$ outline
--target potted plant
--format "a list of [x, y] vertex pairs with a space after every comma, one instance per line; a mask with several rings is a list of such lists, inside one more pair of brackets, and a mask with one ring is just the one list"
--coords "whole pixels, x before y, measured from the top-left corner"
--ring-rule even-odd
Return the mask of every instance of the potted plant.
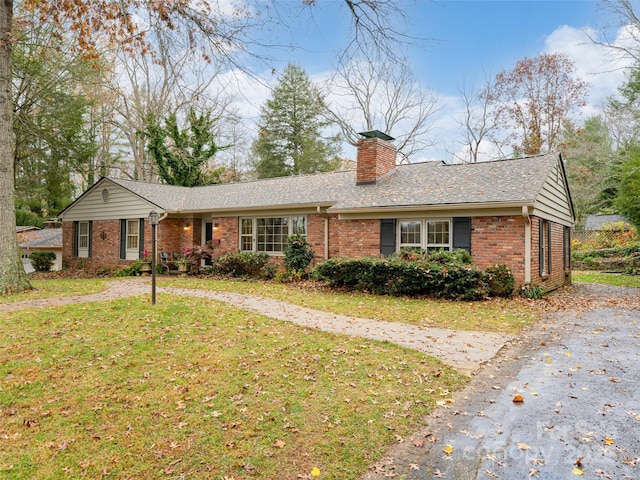
[[140, 270], [142, 274], [150, 274], [151, 272], [152, 266], [152, 262], [151, 253], [149, 250], [145, 249], [143, 252], [143, 258], [140, 263]]
[[189, 248], [185, 248], [182, 252], [182, 255], [179, 256], [175, 263], [176, 263], [179, 272], [187, 272], [192, 262], [191, 259], [191, 251]]

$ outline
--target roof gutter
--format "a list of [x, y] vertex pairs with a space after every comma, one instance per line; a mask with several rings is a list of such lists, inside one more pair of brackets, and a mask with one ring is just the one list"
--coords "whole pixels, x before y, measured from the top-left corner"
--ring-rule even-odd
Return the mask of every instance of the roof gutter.
[[455, 210], [484, 209], [515, 208], [521, 208], [530, 206], [533, 202], [531, 199], [526, 201], [510, 202], [484, 202], [472, 203], [440, 204], [404, 205], [384, 206], [374, 206], [363, 208], [354, 207], [350, 208], [330, 207], [327, 213], [350, 214], [362, 214], [386, 212], [415, 211], [421, 211], [428, 210], [432, 211]]

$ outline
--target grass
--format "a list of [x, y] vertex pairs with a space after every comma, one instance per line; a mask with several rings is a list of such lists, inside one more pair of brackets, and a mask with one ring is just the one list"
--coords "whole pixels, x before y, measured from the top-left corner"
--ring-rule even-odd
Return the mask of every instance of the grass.
[[425, 326], [439, 327], [460, 330], [475, 330], [512, 333], [518, 332], [538, 320], [538, 312], [531, 309], [531, 304], [519, 300], [495, 299], [479, 302], [458, 302], [418, 298], [383, 296], [374, 296], [362, 293], [343, 293], [315, 288], [298, 287], [294, 284], [282, 284], [258, 281], [197, 279], [187, 277], [175, 277], [159, 279], [159, 285], [186, 288], [194, 288], [245, 293], [286, 301], [293, 304], [334, 313]]
[[0, 477], [9, 479], [140, 478], [242, 479], [249, 478], [305, 479], [315, 466], [322, 479], [356, 478], [400, 437], [413, 431], [434, 407], [468, 380], [425, 354], [389, 344], [306, 329], [207, 300], [161, 295], [154, 309], [145, 298], [133, 298], [4, 314], [0, 323]]
[[83, 295], [97, 293], [107, 289], [107, 282], [115, 279], [102, 279], [64, 279], [30, 280], [34, 290], [17, 294], [6, 296], [0, 295], [0, 303], [4, 303], [15, 302], [45, 298], [59, 297], [77, 295]]
[[582, 282], [604, 284], [616, 286], [636, 287], [640, 288], [640, 276], [598, 272], [588, 271], [581, 271], [583, 272], [574, 271], [572, 274], [572, 281], [577, 282]]

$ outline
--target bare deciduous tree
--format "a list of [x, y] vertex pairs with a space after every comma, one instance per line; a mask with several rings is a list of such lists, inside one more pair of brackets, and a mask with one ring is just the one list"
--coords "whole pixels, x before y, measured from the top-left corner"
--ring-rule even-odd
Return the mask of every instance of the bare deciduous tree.
[[355, 146], [359, 137], [358, 132], [378, 129], [396, 137], [396, 149], [408, 158], [433, 145], [435, 140], [431, 137], [433, 126], [433, 117], [439, 109], [438, 98], [434, 93], [424, 89], [417, 81], [407, 65], [393, 62], [374, 62], [367, 60], [353, 60], [340, 65], [335, 76], [329, 82], [327, 88], [329, 95], [327, 105], [331, 118], [337, 122], [345, 138], [351, 144]]
[[463, 117], [458, 123], [462, 130], [465, 151], [462, 155], [456, 154], [457, 160], [472, 163], [476, 163], [479, 159], [481, 143], [490, 141], [501, 151], [502, 144], [492, 135], [498, 128], [498, 124], [494, 115], [488, 98], [488, 94], [492, 89], [493, 85], [492, 81], [489, 77], [484, 85], [477, 91], [473, 82], [465, 81], [458, 89], [463, 106]]

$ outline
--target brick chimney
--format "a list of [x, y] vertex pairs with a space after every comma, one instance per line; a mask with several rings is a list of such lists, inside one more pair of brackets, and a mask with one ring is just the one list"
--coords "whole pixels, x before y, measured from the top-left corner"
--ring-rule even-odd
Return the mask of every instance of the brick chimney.
[[394, 138], [379, 131], [375, 130], [373, 131], [360, 133], [363, 138], [359, 139], [357, 145], [357, 185], [375, 184], [379, 179], [394, 169], [396, 165], [396, 152], [394, 146], [390, 143]]

